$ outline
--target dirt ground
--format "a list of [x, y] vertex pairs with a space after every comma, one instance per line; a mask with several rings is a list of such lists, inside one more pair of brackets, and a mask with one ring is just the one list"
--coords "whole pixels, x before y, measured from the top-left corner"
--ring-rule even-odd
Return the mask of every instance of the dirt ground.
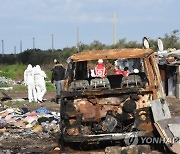
[[[0, 153], [46, 153], [44, 154], [54, 153], [54, 149], [59, 146], [59, 132], [54, 133], [54, 132], [43, 133], [41, 132], [36, 133], [26, 132], [21, 132], [24, 130], [13, 128], [5, 130], [7, 131], [6, 135], [2, 138], [2, 134], [0, 131]], [[39, 105], [44, 107], [51, 111], [59, 112], [59, 105], [52, 101], [55, 97], [55, 92], [47, 92], [45, 96], [46, 101]], [[166, 101], [168, 102], [169, 106], [172, 116], [180, 116], [180, 100], [177, 99], [173, 97], [166, 97]], [[7, 93], [8, 95], [14, 99], [25, 98], [27, 97], [27, 93], [20, 92], [18, 93]], [[30, 110], [34, 110], [37, 108], [33, 108]]]

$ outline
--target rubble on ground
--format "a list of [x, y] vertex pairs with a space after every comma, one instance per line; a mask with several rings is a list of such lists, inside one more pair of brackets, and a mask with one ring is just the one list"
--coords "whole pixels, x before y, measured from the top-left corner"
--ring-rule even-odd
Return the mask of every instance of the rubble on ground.
[[24, 84], [24, 81], [22, 80], [17, 81], [10, 78], [4, 77], [5, 76], [0, 76], [0, 84], [8, 84], [12, 85], [19, 84]]
[[0, 90], [6, 90], [4, 91], [13, 90], [13, 87], [0, 87]]
[[3, 84], [11, 83], [15, 83], [16, 82], [11, 79], [12, 78], [7, 78], [3, 76], [1, 77], [0, 78], [0, 83]]
[[52, 131], [52, 130], [56, 132], [59, 131], [59, 127], [58, 123], [60, 122], [60, 114], [56, 112], [52, 112], [43, 107], [41, 107], [38, 109], [32, 112], [31, 112], [26, 108], [24, 107], [20, 109], [18, 108], [13, 108], [1, 109], [0, 114], [0, 128], [2, 129], [6, 128], [13, 127], [24, 129], [25, 132], [27, 128], [28, 129], [31, 128], [31, 131], [43, 131], [45, 132]]
[[[30, 152], [40, 152], [40, 153], [47, 150], [47, 145], [50, 144], [49, 147], [51, 151], [53, 149], [58, 145], [53, 142], [51, 138], [55, 137], [54, 138], [54, 140], [57, 140], [57, 134], [59, 134], [60, 113], [55, 112], [47, 110], [45, 107], [41, 107], [31, 112], [28, 108], [24, 107], [20, 109], [18, 108], [0, 108], [0, 152], [5, 152], [1, 150], [1, 149], [6, 150], [4, 151], [11, 149], [10, 152], [13, 153], [22, 152], [26, 153], [29, 149], [33, 150]], [[45, 144], [39, 145], [39, 147], [33, 147], [32, 148], [33, 144], [37, 146], [39, 140], [45, 140]], [[17, 141], [22, 142], [21, 147], [18, 147]], [[31, 141], [33, 143], [27, 143]], [[8, 146], [9, 143], [9, 148]]]

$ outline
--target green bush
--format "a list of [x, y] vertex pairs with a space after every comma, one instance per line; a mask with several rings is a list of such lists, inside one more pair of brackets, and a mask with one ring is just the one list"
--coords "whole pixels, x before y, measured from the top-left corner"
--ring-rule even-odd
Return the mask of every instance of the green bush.
[[7, 78], [12, 78], [10, 79], [16, 80], [18, 81], [23, 80], [24, 75], [24, 71], [26, 68], [26, 66], [24, 65], [1, 65], [0, 68], [0, 76], [3, 76]]
[[47, 91], [55, 91], [55, 86], [50, 82], [46, 82], [46, 85]]

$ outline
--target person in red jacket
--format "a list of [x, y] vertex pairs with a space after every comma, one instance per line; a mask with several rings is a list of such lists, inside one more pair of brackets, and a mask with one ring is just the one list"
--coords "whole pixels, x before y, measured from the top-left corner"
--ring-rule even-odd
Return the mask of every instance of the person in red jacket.
[[115, 66], [114, 73], [114, 75], [123, 75], [123, 72], [117, 67], [119, 66]]
[[123, 73], [124, 78], [125, 77], [129, 76], [130, 72], [128, 69], [128, 67], [125, 67]]
[[95, 72], [96, 77], [101, 77], [102, 78], [106, 77], [107, 73], [107, 71], [106, 67], [105, 67], [102, 59], [100, 59], [99, 58], [98, 63], [95, 68], [94, 70]]
[[118, 60], [117, 60], [115, 61], [114, 62], [114, 66], [115, 64], [114, 69], [114, 75], [123, 75], [123, 70], [122, 72], [118, 65]]

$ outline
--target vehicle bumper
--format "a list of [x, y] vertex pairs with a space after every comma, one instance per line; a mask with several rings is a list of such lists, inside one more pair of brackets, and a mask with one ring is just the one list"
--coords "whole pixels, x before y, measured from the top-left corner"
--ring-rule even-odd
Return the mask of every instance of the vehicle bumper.
[[137, 132], [121, 133], [116, 133], [104, 134], [92, 135], [88, 135], [74, 136], [70, 136], [66, 135], [66, 137], [64, 134], [63, 139], [66, 142], [83, 142], [87, 141], [89, 142], [93, 141], [91, 142], [100, 141], [109, 141], [107, 140], [112, 141], [121, 140], [131, 136], [132, 135], [134, 135], [134, 137], [152, 136], [152, 132], [139, 131]]

